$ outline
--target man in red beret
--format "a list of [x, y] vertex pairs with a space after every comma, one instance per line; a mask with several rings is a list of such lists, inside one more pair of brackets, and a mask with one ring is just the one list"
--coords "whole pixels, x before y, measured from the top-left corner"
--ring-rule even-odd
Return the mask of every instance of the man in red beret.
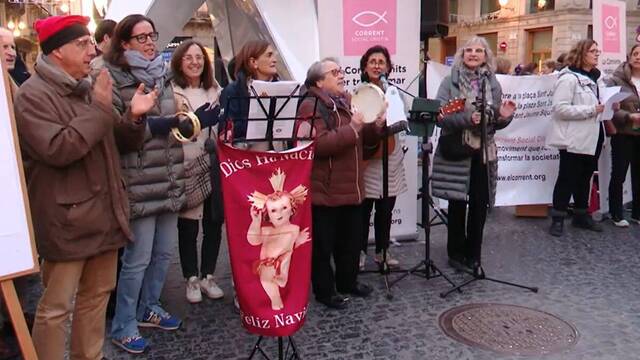
[[[21, 86], [16, 96], [15, 111], [20, 142], [24, 157], [29, 196], [38, 252], [44, 261], [41, 267], [44, 291], [37, 308], [33, 332], [34, 345], [40, 359], [61, 359], [65, 358], [66, 324], [72, 314], [69, 358], [74, 359], [101, 359], [105, 326], [105, 313], [109, 294], [115, 285], [117, 250], [133, 237], [129, 227], [129, 206], [120, 170], [118, 150], [129, 151], [142, 145], [146, 125], [142, 117], [155, 103], [157, 95], [155, 91], [145, 94], [143, 85], [139, 88], [124, 116], [116, 115], [112, 107], [112, 80], [106, 70], [101, 71], [94, 82], [89, 80], [90, 63], [96, 54], [94, 43], [87, 28], [89, 18], [78, 16], [54, 16], [35, 22], [42, 53], [35, 64], [35, 74]], [[116, 146], [114, 132], [118, 134], [119, 141]]]

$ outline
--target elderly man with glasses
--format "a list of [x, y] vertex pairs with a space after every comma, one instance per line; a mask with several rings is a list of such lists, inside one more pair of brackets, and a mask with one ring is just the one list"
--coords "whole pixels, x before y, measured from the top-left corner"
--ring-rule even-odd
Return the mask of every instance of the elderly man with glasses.
[[[121, 178], [120, 163], [114, 133], [121, 131], [129, 133], [129, 146], [139, 146], [143, 139], [145, 126], [141, 117], [155, 102], [155, 92], [145, 95], [141, 91], [132, 99], [126, 116], [117, 116], [112, 107], [112, 82], [106, 70], [102, 71], [92, 84], [88, 79], [91, 61], [95, 56], [95, 48], [87, 26], [89, 19], [81, 16], [54, 16], [36, 22], [35, 26], [43, 54], [38, 58], [33, 76], [22, 85], [16, 96], [15, 111], [20, 143], [22, 148], [37, 249], [44, 261], [41, 267], [44, 291], [37, 308], [33, 332], [34, 345], [40, 359], [64, 359], [66, 354], [65, 344], [70, 343], [69, 359], [101, 359], [102, 355], [107, 299], [115, 284], [117, 250], [133, 237], [128, 223], [129, 205]], [[72, 317], [70, 338], [67, 339], [67, 323]]]
[[[367, 146], [375, 146], [379, 141], [383, 131], [384, 122], [381, 116], [375, 123], [365, 124], [362, 113], [351, 109], [350, 100], [344, 89], [344, 73], [336, 59], [328, 58], [310, 65], [305, 83], [308, 90], [307, 96], [300, 106], [297, 116], [302, 123], [312, 125], [316, 144], [312, 175], [313, 233], [312, 276], [313, 289], [316, 300], [330, 308], [343, 309], [348, 305], [348, 296], [367, 297], [373, 289], [357, 280], [361, 233], [362, 205], [364, 198], [363, 170], [364, 166], [363, 150]], [[331, 266], [331, 255], [334, 256], [335, 274]]]

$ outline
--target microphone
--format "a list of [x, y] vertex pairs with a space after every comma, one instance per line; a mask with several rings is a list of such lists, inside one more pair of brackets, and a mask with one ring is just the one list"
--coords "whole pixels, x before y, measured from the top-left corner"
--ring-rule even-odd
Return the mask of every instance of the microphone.
[[484, 67], [479, 69], [478, 74], [479, 77], [488, 77], [489, 75], [489, 70], [486, 68]]
[[379, 77], [380, 82], [382, 86], [382, 89], [385, 94], [389, 85], [386, 73], [381, 73]]

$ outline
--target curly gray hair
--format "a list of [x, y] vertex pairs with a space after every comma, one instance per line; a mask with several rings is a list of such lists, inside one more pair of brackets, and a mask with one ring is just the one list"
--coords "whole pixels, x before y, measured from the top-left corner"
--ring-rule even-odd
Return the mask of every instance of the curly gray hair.
[[461, 67], [463, 64], [464, 53], [464, 49], [472, 45], [481, 45], [485, 50], [485, 65], [491, 72], [495, 72], [495, 60], [494, 55], [485, 37], [477, 36], [473, 36], [461, 47], [457, 51], [454, 58], [453, 67]]

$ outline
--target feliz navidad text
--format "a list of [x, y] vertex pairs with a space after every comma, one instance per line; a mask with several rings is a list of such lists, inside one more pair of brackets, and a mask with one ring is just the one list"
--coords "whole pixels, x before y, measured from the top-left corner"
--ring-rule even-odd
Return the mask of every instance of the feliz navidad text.
[[261, 329], [270, 329], [277, 328], [294, 325], [300, 323], [305, 319], [307, 311], [307, 307], [304, 307], [301, 311], [290, 314], [281, 313], [279, 314], [275, 314], [272, 319], [267, 318], [263, 318], [253, 315], [249, 315], [242, 313], [241, 316], [242, 320], [246, 325]]

